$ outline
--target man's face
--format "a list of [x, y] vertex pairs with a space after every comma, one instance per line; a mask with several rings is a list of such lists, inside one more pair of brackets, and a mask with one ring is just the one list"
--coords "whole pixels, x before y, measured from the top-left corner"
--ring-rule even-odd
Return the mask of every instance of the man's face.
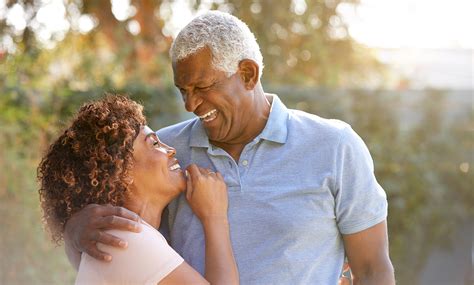
[[225, 72], [217, 70], [212, 66], [212, 54], [208, 48], [205, 48], [188, 57], [173, 64], [174, 80], [182, 95], [186, 110], [192, 112], [200, 118], [210, 140], [215, 142], [228, 143], [238, 142], [240, 136], [245, 134], [247, 125], [249, 127], [250, 119], [249, 112], [252, 112], [252, 97], [246, 89], [238, 72], [227, 79]]

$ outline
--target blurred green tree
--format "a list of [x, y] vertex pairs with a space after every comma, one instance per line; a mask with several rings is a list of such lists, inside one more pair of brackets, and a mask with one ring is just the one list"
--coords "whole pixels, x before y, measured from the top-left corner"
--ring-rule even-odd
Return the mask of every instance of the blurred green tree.
[[[342, 119], [352, 124], [357, 132], [365, 139], [374, 158], [377, 176], [388, 195], [390, 211], [389, 226], [392, 256], [399, 284], [417, 284], [418, 275], [431, 249], [449, 242], [450, 233], [467, 218], [473, 218], [472, 157], [469, 130], [472, 126], [468, 111], [459, 113], [455, 119], [447, 119], [445, 97], [442, 92], [429, 89], [416, 106], [405, 107], [403, 102], [411, 93], [354, 90], [342, 91], [334, 89], [383, 85], [384, 69], [371, 54], [370, 50], [356, 43], [347, 33], [347, 28], [340, 15], [340, 8], [358, 5], [358, 0], [293, 1], [247, 0], [220, 0], [210, 1], [188, 0], [186, 5], [194, 12], [212, 8], [228, 11], [239, 17], [248, 24], [260, 43], [266, 66], [263, 78], [266, 88], [279, 94], [290, 106], [326, 117]], [[0, 256], [0, 280], [0, 284], [49, 283], [71, 283], [74, 275], [61, 249], [54, 249], [42, 233], [38, 200], [36, 193], [35, 169], [44, 149], [82, 103], [100, 96], [106, 91], [129, 93], [132, 98], [142, 102], [151, 125], [156, 128], [178, 121], [182, 116], [173, 85], [168, 52], [171, 41], [166, 25], [176, 11], [171, 0], [131, 0], [123, 15], [116, 15], [111, 1], [65, 0], [56, 17], [63, 15], [68, 27], [48, 34], [40, 20], [44, 8], [54, 2], [32, 0], [6, 0], [4, 10], [0, 7], [0, 179], [0, 227], [9, 232], [0, 236]], [[14, 10], [24, 18], [23, 26], [17, 27], [4, 15]], [[408, 118], [401, 107], [410, 109], [413, 116]]]
[[[375, 85], [382, 83], [384, 68], [375, 58], [369, 49], [359, 44], [351, 38], [340, 12], [341, 7], [352, 8], [358, 4], [360, 0], [332, 0], [328, 1], [312, 0], [308, 1], [300, 0], [280, 0], [277, 5], [273, 0], [224, 0], [214, 2], [211, 7], [232, 13], [247, 23], [256, 36], [262, 51], [265, 66], [262, 80], [272, 84], [314, 86], [322, 86], [330, 88], [367, 87], [368, 84]], [[197, 0], [189, 0], [195, 12], [209, 7], [209, 2]]]

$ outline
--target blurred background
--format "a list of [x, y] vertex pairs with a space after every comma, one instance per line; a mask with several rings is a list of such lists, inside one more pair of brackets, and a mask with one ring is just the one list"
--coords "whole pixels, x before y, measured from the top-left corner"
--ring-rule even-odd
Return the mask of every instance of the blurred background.
[[102, 0], [28, 0], [20, 1], [0, 0], [0, 284], [73, 284], [75, 273], [67, 261], [62, 248], [53, 245], [43, 230], [37, 190], [36, 167], [47, 146], [67, 124], [70, 117], [83, 102], [100, 97], [106, 91], [122, 92], [143, 103], [151, 126], [155, 129], [188, 118], [173, 84], [168, 51], [173, 38], [199, 12], [214, 9], [230, 12], [247, 23], [255, 34], [263, 52], [265, 67], [262, 80], [266, 91], [276, 93], [290, 107], [346, 121], [364, 138], [374, 159], [376, 176], [388, 194], [390, 251], [399, 284], [473, 284], [473, 218], [474, 214], [473, 171], [473, 100], [474, 0], [334, 0], [316, 1], [294, 0], [176, 0]]

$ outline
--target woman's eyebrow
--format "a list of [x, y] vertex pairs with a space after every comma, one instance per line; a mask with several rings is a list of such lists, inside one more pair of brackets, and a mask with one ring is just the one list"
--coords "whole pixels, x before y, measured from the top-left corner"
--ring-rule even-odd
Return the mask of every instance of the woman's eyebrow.
[[156, 136], [155, 132], [149, 127], [148, 126], [144, 126], [143, 131], [144, 129], [145, 135], [145, 139], [143, 140], [147, 140], [148, 137], [152, 135], [155, 135]]
[[145, 142], [149, 137], [153, 137], [154, 140], [158, 142], [160, 142], [155, 132], [154, 132], [147, 134], [145, 138]]
[[150, 136], [154, 136], [155, 140], [156, 138], [156, 133], [152, 132], [150, 133], [149, 133], [145, 136], [145, 140], [149, 138]]

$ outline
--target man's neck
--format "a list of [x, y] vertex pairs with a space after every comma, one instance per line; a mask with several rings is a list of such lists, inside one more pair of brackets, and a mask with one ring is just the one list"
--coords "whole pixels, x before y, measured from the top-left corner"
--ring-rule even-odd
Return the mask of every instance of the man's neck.
[[211, 144], [220, 148], [227, 152], [237, 163], [243, 150], [247, 144], [255, 139], [264, 129], [267, 123], [270, 114], [271, 106], [273, 98], [263, 93], [263, 89], [262, 88], [260, 100], [256, 100], [256, 109], [261, 111], [255, 112], [256, 115], [252, 117], [249, 121], [252, 125], [252, 132], [245, 134], [240, 135], [236, 140], [229, 142], [222, 142], [210, 141]]

